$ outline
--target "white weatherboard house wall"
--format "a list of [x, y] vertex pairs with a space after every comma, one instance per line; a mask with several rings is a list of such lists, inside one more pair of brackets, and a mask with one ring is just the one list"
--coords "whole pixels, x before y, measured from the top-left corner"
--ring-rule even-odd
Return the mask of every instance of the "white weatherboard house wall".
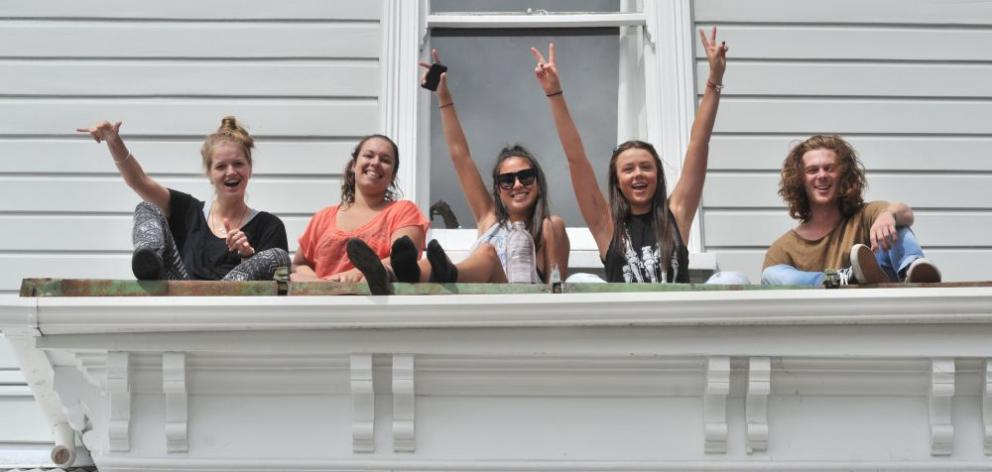
[[[992, 146], [992, 52], [985, 45], [992, 41], [992, 5], [984, 2], [874, 0], [868, 1], [694, 0], [694, 22], [702, 29], [716, 24], [730, 47], [726, 84], [716, 126], [702, 212], [704, 250], [716, 253], [721, 269], [744, 270], [756, 277], [768, 244], [796, 223], [789, 219], [776, 192], [780, 166], [791, 144], [814, 133], [838, 133], [850, 139], [868, 170], [868, 198], [904, 201], [916, 210], [915, 229], [929, 257], [939, 264], [947, 280], [987, 280], [992, 278]], [[697, 50], [699, 72], [706, 71], [705, 56]], [[701, 90], [706, 76], [697, 73], [697, 90]]]
[[[404, 172], [424, 160], [424, 144], [410, 134], [420, 128], [405, 114], [412, 102], [399, 68], [411, 54], [411, 37], [421, 38], [421, 6], [410, 0], [355, 1], [343, 0], [164, 2], [98, 1], [94, 2], [6, 0], [0, 8], [0, 294], [13, 295], [24, 277], [129, 278], [130, 212], [139, 199], [121, 182], [105, 149], [73, 131], [102, 119], [122, 120], [125, 139], [146, 170], [166, 184], [206, 199], [211, 192], [199, 164], [199, 144], [225, 114], [236, 114], [259, 139], [249, 204], [276, 213], [287, 223], [291, 250], [311, 213], [338, 200], [341, 169], [357, 136], [392, 129], [403, 148]], [[793, 224], [775, 193], [778, 168], [791, 142], [815, 133], [841, 133], [851, 139], [869, 170], [870, 197], [905, 201], [917, 209], [917, 232], [948, 280], [989, 279], [992, 262], [992, 158], [989, 153], [992, 86], [992, 6], [982, 2], [885, 0], [810, 2], [779, 0], [643, 0], [658, 11], [687, 11], [682, 28], [718, 26], [731, 47], [726, 86], [711, 150], [710, 171], [694, 245], [716, 256], [720, 269], [745, 271], [756, 282], [765, 246]], [[24, 385], [4, 350], [0, 353], [0, 408], [0, 434], [21, 430], [23, 436], [0, 436], [0, 446], [40, 441], [45, 429], [20, 407], [26, 401]], [[696, 54], [698, 72], [707, 69], [697, 44], [680, 42], [681, 53]], [[427, 185], [413, 172], [404, 177], [411, 187]], [[659, 144], [667, 150], [670, 142], [685, 138], [667, 135]], [[695, 90], [701, 92], [705, 75], [695, 74]], [[404, 100], [383, 102], [384, 93]], [[676, 118], [692, 119], [688, 108]]]

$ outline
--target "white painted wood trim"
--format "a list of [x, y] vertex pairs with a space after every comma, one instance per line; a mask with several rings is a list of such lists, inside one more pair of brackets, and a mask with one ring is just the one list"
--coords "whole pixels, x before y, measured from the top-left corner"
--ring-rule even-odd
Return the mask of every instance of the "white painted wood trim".
[[165, 426], [166, 448], [168, 453], [188, 452], [188, 387], [186, 354], [181, 352], [164, 352], [162, 357], [163, 391], [165, 399]]
[[647, 22], [644, 13], [569, 13], [527, 14], [469, 14], [447, 13], [431, 14], [427, 15], [427, 26], [433, 28], [584, 28], [607, 27], [642, 26]]
[[130, 374], [130, 361], [128, 352], [114, 351], [107, 354], [106, 381], [106, 387], [108, 394], [108, 449], [112, 452], [130, 452], [131, 381]]
[[932, 359], [931, 364], [931, 383], [929, 395], [931, 455], [936, 456], [949, 456], [953, 453], [954, 428], [951, 417], [952, 411], [952, 403], [955, 392], [955, 359]]
[[982, 377], [982, 419], [984, 438], [984, 451], [986, 455], [992, 456], [992, 359], [984, 359], [982, 363], [983, 364]]
[[420, 2], [405, 0], [382, 0], [384, 4], [381, 23], [382, 37], [382, 51], [380, 56], [382, 88], [379, 98], [380, 127], [383, 133], [393, 139], [400, 149], [400, 166], [396, 178], [404, 199], [413, 200], [423, 211], [429, 205], [429, 186], [424, 185], [429, 179], [429, 154], [419, 153], [418, 140], [421, 135], [418, 126], [420, 115], [418, 110], [419, 100], [418, 76], [419, 72], [419, 46], [421, 41]]
[[705, 452], [709, 454], [725, 454], [727, 450], [728, 425], [727, 418], [726, 402], [730, 387], [730, 358], [725, 356], [707, 358], [705, 388], [703, 398], [704, 430]]
[[[664, 162], [668, 188], [673, 189], [679, 178], [695, 114], [695, 86], [694, 27], [691, 15], [692, 0], [671, 0], [657, 2], [645, 1], [644, 12], [647, 18], [647, 32], [653, 43], [651, 48], [645, 48], [646, 80], [646, 91], [647, 140], [654, 144]], [[703, 252], [702, 234], [698, 211], [692, 225], [689, 239], [686, 243], [690, 252]]]
[[416, 398], [415, 385], [415, 356], [408, 354], [393, 354], [392, 363], [393, 424], [392, 422], [394, 452], [414, 452], [416, 448], [415, 427], [415, 402]]
[[984, 287], [929, 288], [828, 290], [820, 289], [603, 293], [490, 295], [306, 297], [166, 297], [36, 298], [39, 328], [45, 334], [137, 332], [226, 331], [234, 322], [242, 330], [294, 330], [314, 328], [449, 327], [603, 326], [768, 325], [787, 323], [799, 326], [843, 323], [856, 326], [927, 322], [945, 324], [992, 322], [992, 289]]
[[352, 405], [352, 435], [354, 452], [370, 453], [375, 451], [375, 439], [374, 435], [375, 413], [374, 407], [375, 397], [373, 385], [373, 356], [369, 354], [353, 354], [350, 358], [350, 370]]
[[769, 430], [767, 408], [767, 402], [771, 389], [770, 359], [766, 357], [753, 357], [749, 359], [747, 388], [745, 401], [746, 439], [746, 450], [748, 454], [767, 450]]

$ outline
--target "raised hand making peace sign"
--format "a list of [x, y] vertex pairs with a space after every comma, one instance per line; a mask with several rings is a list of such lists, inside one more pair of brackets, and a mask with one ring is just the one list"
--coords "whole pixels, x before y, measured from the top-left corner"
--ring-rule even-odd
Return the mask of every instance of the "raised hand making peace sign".
[[541, 52], [535, 48], [530, 48], [532, 54], [537, 62], [534, 73], [546, 95], [550, 96], [560, 94], [562, 90], [559, 79], [556, 63], [555, 43], [549, 43], [547, 61]]

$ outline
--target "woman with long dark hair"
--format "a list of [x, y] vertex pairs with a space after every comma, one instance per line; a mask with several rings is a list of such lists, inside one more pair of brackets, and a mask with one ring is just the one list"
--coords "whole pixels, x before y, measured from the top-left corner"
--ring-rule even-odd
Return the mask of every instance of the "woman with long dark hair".
[[[472, 211], [478, 230], [478, 238], [467, 258], [458, 264], [451, 264], [437, 240], [430, 241], [427, 249], [428, 263], [420, 262], [406, 258], [402, 264], [394, 258], [394, 267], [400, 280], [448, 282], [507, 282], [510, 272], [528, 274], [527, 282], [547, 281], [556, 266], [563, 278], [568, 270], [569, 245], [563, 219], [550, 213], [546, 178], [537, 160], [524, 146], [514, 145], [502, 149], [493, 168], [491, 191], [485, 184], [472, 156], [444, 72], [436, 91], [446, 143], [462, 189]], [[529, 262], [516, 262], [529, 265], [521, 271], [512, 271], [514, 262], [508, 254], [512, 249], [511, 226], [516, 222], [522, 222], [533, 247]], [[441, 60], [435, 49], [431, 54], [436, 64]], [[430, 64], [420, 63], [423, 67], [430, 68]]]
[[556, 127], [569, 165], [569, 169], [579, 208], [596, 242], [609, 282], [689, 282], [687, 241], [691, 224], [700, 202], [706, 171], [710, 138], [715, 121], [726, 63], [726, 44], [717, 42], [715, 26], [710, 36], [700, 33], [709, 64], [709, 76], [695, 118], [679, 181], [669, 197], [660, 157], [651, 144], [636, 140], [624, 142], [615, 148], [609, 164], [608, 199], [603, 196], [584, 148], [577, 128], [568, 109], [558, 72], [554, 44], [549, 45], [547, 60], [536, 48], [530, 49], [537, 62], [534, 74], [549, 100]]
[[299, 249], [294, 257], [291, 281], [326, 280], [351, 283], [367, 281], [372, 294], [390, 294], [388, 270], [391, 264], [391, 256], [398, 244], [412, 249], [415, 258], [422, 248], [429, 223], [413, 202], [399, 199], [395, 178], [400, 163], [398, 147], [389, 137], [377, 134], [364, 137], [358, 142], [345, 166], [340, 203], [321, 210], [313, 216], [299, 242]]

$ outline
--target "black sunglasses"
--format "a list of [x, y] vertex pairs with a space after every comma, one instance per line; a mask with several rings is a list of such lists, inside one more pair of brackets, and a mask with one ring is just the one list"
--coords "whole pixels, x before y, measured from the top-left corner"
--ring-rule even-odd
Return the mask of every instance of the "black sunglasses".
[[497, 181], [500, 187], [505, 190], [511, 190], [514, 186], [516, 181], [519, 180], [522, 186], [529, 186], [533, 184], [537, 176], [536, 170], [532, 168], [513, 173], [498, 174]]

